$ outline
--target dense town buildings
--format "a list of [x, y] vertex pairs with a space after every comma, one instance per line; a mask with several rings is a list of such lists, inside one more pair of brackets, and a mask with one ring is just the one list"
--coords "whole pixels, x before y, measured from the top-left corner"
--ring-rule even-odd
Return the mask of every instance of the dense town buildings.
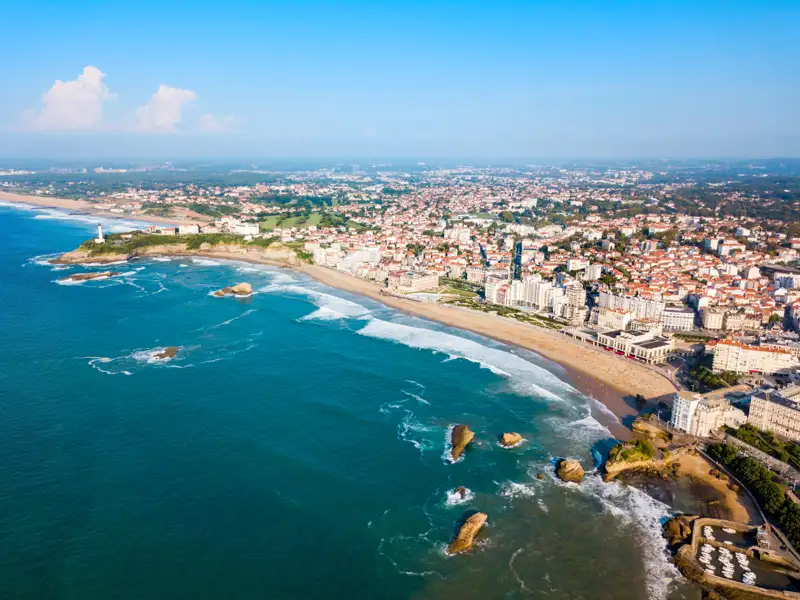
[[748, 417], [748, 423], [764, 431], [771, 431], [793, 441], [800, 441], [800, 387], [792, 386], [778, 391], [771, 390], [758, 393], [753, 396], [750, 403], [750, 411]]
[[[792, 365], [781, 352], [780, 341], [768, 346], [754, 338], [800, 324], [800, 270], [790, 267], [800, 257], [800, 232], [789, 233], [779, 221], [708, 209], [699, 201], [682, 199], [683, 190], [699, 186], [692, 176], [644, 168], [422, 168], [413, 172], [385, 167], [323, 168], [298, 172], [237, 171], [231, 175], [250, 183], [224, 183], [224, 176], [201, 183], [116, 185], [105, 189], [83, 179], [93, 168], [74, 171], [74, 180], [37, 184], [26, 191], [42, 195], [70, 193], [77, 188], [100, 209], [119, 214], [143, 213], [205, 219], [206, 223], [161, 229], [162, 234], [233, 233], [251, 239], [268, 237], [301, 247], [316, 263], [381, 283], [392, 293], [436, 292], [462, 281], [466, 290], [481, 294], [474, 301], [536, 314], [566, 326], [593, 328], [598, 334], [619, 333], [610, 346], [625, 344], [619, 351], [647, 360], [667, 358], [663, 345], [648, 351], [623, 341], [643, 333], [666, 340], [684, 334], [747, 339], [754, 351], [726, 347], [715, 352], [714, 371], [773, 373]], [[760, 190], [707, 188], [717, 208], [727, 203], [767, 204]], [[123, 180], [137, 169], [102, 167], [104, 175], [112, 171]], [[1, 188], [14, 188], [10, 181], [0, 181]]]
[[718, 396], [705, 396], [687, 391], [680, 391], [675, 394], [670, 421], [675, 428], [690, 435], [707, 438], [714, 432], [726, 426], [735, 428], [747, 422], [748, 416], [741, 410], [732, 406], [726, 399]]

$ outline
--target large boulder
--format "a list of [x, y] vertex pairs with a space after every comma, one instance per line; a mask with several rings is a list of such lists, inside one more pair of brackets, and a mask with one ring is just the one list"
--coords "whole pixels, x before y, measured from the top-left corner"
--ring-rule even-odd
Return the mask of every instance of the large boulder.
[[558, 477], [565, 482], [570, 482], [581, 483], [584, 475], [584, 471], [579, 461], [572, 459], [563, 459], [559, 461], [556, 472]]
[[467, 495], [469, 490], [465, 487], [464, 486], [460, 486], [455, 489], [455, 493], [458, 494], [463, 500]]
[[252, 287], [248, 282], [244, 282], [231, 286], [227, 286], [214, 292], [214, 297], [222, 297], [230, 295], [237, 296], [247, 296], [253, 293]]
[[452, 460], [458, 460], [463, 453], [467, 445], [471, 442], [474, 437], [474, 432], [465, 425], [455, 425], [451, 434], [451, 442], [452, 446], [451, 453]]
[[108, 278], [117, 276], [121, 273], [109, 271], [102, 272], [92, 272], [72, 274], [61, 279], [62, 282], [77, 282]]
[[252, 294], [253, 290], [251, 284], [247, 283], [248, 282], [244, 282], [235, 285], [231, 288], [233, 295], [248, 295]]
[[448, 551], [452, 554], [456, 554], [468, 550], [472, 547], [474, 538], [486, 522], [488, 515], [484, 513], [478, 512], [466, 519], [460, 528], [458, 533], [453, 541], [449, 544]]
[[518, 433], [512, 432], [503, 433], [500, 437], [500, 444], [507, 448], [513, 447], [521, 443], [523, 437]]

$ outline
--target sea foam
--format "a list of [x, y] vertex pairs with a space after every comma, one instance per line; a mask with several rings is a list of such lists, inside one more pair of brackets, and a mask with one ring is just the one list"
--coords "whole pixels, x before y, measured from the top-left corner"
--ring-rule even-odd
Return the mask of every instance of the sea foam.
[[358, 319], [370, 315], [370, 310], [356, 302], [300, 285], [291, 284], [285, 285], [273, 283], [259, 290], [272, 293], [281, 293], [289, 292], [307, 297], [319, 309], [302, 318], [305, 320], [333, 320], [353, 318]]
[[605, 511], [612, 515], [625, 526], [632, 528], [637, 532], [644, 559], [648, 597], [654, 600], [667, 599], [672, 582], [680, 579], [680, 574], [670, 559], [667, 550], [667, 543], [662, 533], [662, 521], [670, 515], [670, 507], [635, 487], [615, 482], [604, 482], [599, 474], [588, 474], [580, 485], [572, 488], [584, 493], [597, 500]]

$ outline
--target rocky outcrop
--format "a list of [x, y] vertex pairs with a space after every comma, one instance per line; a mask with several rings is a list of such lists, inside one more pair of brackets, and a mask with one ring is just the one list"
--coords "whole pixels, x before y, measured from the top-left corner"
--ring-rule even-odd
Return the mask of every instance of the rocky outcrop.
[[157, 360], [168, 360], [173, 358], [176, 356], [180, 349], [179, 347], [166, 347], [161, 351], [153, 354], [153, 358]]
[[110, 254], [93, 256], [87, 251], [78, 249], [70, 252], [65, 253], [60, 256], [49, 261], [50, 264], [95, 264], [114, 263], [126, 260], [130, 257], [126, 254]]
[[449, 545], [448, 549], [449, 553], [454, 554], [460, 553], [472, 548], [474, 538], [487, 521], [488, 515], [484, 513], [477, 512], [465, 520], [461, 526], [458, 533], [453, 541]]
[[474, 433], [467, 425], [455, 425], [451, 434], [451, 442], [452, 446], [451, 453], [452, 460], [458, 460], [462, 455], [467, 445], [471, 442], [474, 437]]
[[670, 547], [677, 547], [689, 541], [692, 534], [692, 522], [698, 517], [681, 515], [668, 520], [664, 525], [664, 534]]
[[104, 253], [98, 253], [97, 249], [88, 249], [80, 248], [63, 254], [59, 257], [51, 260], [51, 264], [107, 263], [125, 261], [135, 258], [143, 258], [155, 256], [190, 256], [239, 260], [282, 267], [293, 267], [305, 264], [293, 249], [276, 242], [267, 247], [243, 244], [222, 244], [212, 245], [207, 243], [201, 244], [199, 248], [187, 248], [185, 241], [176, 241], [175, 243], [159, 244], [140, 247], [126, 253], [120, 248], [108, 247], [103, 249]]
[[91, 280], [108, 278], [117, 276], [121, 273], [110, 271], [105, 271], [103, 272], [77, 273], [59, 279], [63, 282], [76, 282], [89, 281]]
[[516, 446], [522, 442], [522, 437], [520, 434], [513, 432], [503, 433], [500, 437], [500, 444], [505, 447], [508, 448]]
[[559, 479], [565, 482], [581, 483], [584, 475], [584, 471], [579, 461], [572, 459], [561, 459], [558, 464], [556, 472]]
[[244, 282], [223, 288], [214, 292], [214, 297], [222, 297], [230, 295], [237, 296], [248, 296], [253, 293], [252, 286], [248, 283]]
[[466, 497], [468, 492], [467, 488], [462, 486], [460, 486], [455, 489], [455, 493], [459, 495], [462, 499]]

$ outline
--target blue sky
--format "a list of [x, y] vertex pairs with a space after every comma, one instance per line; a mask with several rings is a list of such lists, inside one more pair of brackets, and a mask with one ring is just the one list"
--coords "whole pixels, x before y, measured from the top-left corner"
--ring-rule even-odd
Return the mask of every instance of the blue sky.
[[800, 25], [800, 1], [656, 2], [315, 2], [95, 2], [31, 2], [0, 3], [0, 21], [4, 23], [0, 61], [0, 157], [290, 157], [435, 158], [513, 160], [555, 158], [800, 156], [800, 53], [796, 41]]

